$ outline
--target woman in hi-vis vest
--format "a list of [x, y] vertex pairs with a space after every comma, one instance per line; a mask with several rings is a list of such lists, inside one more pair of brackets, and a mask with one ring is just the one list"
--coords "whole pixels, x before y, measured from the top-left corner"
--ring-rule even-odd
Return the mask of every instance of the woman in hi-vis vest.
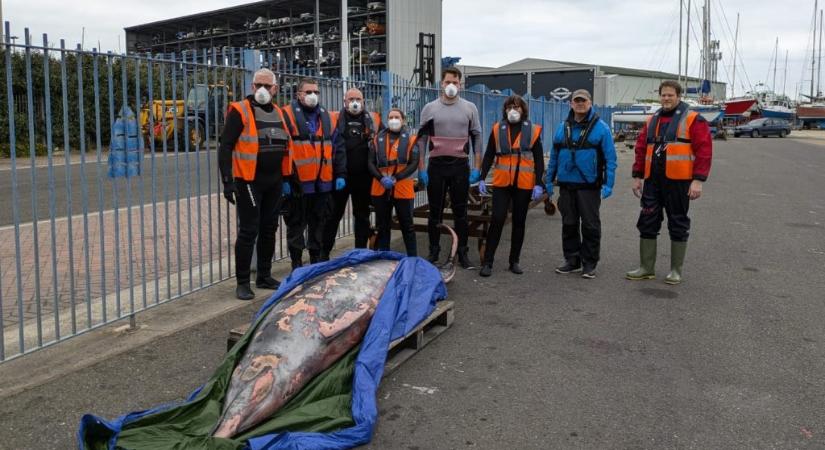
[[512, 232], [509, 259], [509, 270], [516, 275], [524, 273], [519, 264], [521, 248], [524, 240], [527, 214], [531, 200], [538, 200], [544, 192], [541, 183], [544, 165], [541, 138], [541, 126], [532, 123], [529, 119], [528, 105], [519, 95], [512, 95], [505, 100], [502, 115], [502, 120], [494, 124], [482, 162], [481, 179], [478, 189], [482, 195], [488, 195], [488, 188], [485, 180], [489, 170], [493, 168], [492, 216], [484, 253], [480, 275], [486, 278], [492, 274], [492, 265], [510, 205], [512, 204]]
[[368, 169], [373, 178], [371, 190], [372, 203], [376, 212], [377, 250], [389, 250], [391, 233], [392, 211], [394, 207], [397, 216], [408, 256], [417, 256], [417, 248], [413, 220], [414, 184], [412, 177], [418, 166], [419, 158], [416, 135], [412, 133], [406, 125], [404, 112], [397, 108], [392, 108], [387, 117], [387, 127], [378, 133], [370, 143], [368, 158]]

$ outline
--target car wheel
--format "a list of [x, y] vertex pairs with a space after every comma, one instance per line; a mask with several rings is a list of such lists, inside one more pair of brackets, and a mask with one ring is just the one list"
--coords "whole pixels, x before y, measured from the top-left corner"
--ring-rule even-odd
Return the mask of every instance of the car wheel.
[[740, 134], [738, 133], [734, 133], [734, 137], [736, 138], [740, 137]]
[[758, 130], [754, 130], [752, 131], [751, 132], [751, 137], [754, 138], [759, 137], [759, 132]]
[[779, 135], [780, 138], [784, 138], [786, 135], [786, 131], [784, 130], [780, 130]]

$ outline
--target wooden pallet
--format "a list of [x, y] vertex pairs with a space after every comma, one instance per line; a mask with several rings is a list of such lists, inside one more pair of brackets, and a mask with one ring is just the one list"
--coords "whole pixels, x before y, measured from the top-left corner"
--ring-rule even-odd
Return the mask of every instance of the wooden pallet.
[[[390, 374], [416, 353], [436, 338], [453, 324], [454, 318], [454, 302], [445, 300], [438, 302], [432, 313], [417, 326], [406, 335], [391, 342], [385, 364], [384, 375]], [[249, 323], [230, 330], [227, 342], [227, 349], [231, 349], [249, 329]]]

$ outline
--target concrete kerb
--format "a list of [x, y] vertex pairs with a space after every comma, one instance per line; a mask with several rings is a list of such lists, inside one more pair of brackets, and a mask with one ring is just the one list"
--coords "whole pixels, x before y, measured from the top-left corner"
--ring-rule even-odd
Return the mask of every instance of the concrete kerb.
[[[0, 399], [31, 389], [67, 374], [87, 367], [155, 340], [195, 326], [248, 305], [248, 303], [237, 300], [234, 293], [235, 285], [234, 278], [228, 278], [211, 286], [191, 292], [185, 292], [183, 296], [136, 313], [137, 325], [134, 330], [129, 327], [129, 314], [125, 313], [121, 319], [94, 329], [59, 343], [0, 364]], [[283, 280], [291, 271], [288, 257], [273, 264], [273, 276]], [[256, 298], [252, 301], [261, 303], [273, 293], [268, 290], [256, 290]], [[351, 248], [353, 237], [348, 236], [337, 240], [338, 248]], [[28, 324], [23, 332], [28, 336], [35, 334], [30, 342], [36, 342], [36, 324]], [[86, 302], [76, 306], [77, 317], [86, 320]], [[70, 314], [61, 313], [61, 327], [69, 326]], [[208, 279], [208, 263], [192, 271], [194, 276], [198, 270], [204, 271], [204, 278]], [[18, 331], [17, 327], [5, 332], [8, 347], [9, 332], [16, 340]], [[113, 308], [115, 295], [109, 293], [106, 308]], [[154, 282], [147, 286], [147, 299], [154, 293]], [[142, 298], [142, 285], [135, 288], [135, 299]], [[129, 288], [121, 290], [121, 299], [128, 298]], [[217, 279], [218, 264], [213, 261], [213, 275]], [[97, 305], [99, 312], [102, 308], [101, 298], [92, 302]], [[168, 290], [164, 279], [159, 285], [162, 291]], [[173, 275], [173, 293], [177, 285], [177, 277]], [[227, 268], [228, 257], [222, 260], [222, 267]], [[17, 351], [17, 340], [13, 349]], [[44, 323], [44, 336], [47, 327]]]

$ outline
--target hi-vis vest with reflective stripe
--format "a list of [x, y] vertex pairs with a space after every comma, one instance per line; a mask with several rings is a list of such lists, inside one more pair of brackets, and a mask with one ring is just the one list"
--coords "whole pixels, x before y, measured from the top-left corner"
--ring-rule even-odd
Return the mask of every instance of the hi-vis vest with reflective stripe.
[[674, 180], [691, 180], [693, 176], [693, 160], [695, 159], [691, 145], [690, 128], [699, 115], [696, 111], [688, 111], [688, 106], [684, 103], [680, 103], [670, 123], [666, 124], [666, 130], [660, 130], [659, 121], [660, 111], [653, 115], [647, 122], [647, 142], [644, 171], [645, 180], [650, 177], [654, 151], [657, 145], [665, 145], [665, 172], [666, 178]]
[[334, 129], [332, 125], [337, 119], [337, 114], [328, 112], [325, 108], [319, 107], [319, 114], [321, 122], [314, 136], [310, 136], [302, 106], [295, 100], [282, 109], [289, 120], [289, 127], [292, 140], [290, 152], [300, 182], [313, 182], [317, 180], [331, 184], [333, 177], [333, 151], [332, 134]]
[[[253, 108], [249, 100], [245, 99], [246, 100], [230, 103], [230, 110], [234, 108], [240, 114], [244, 128], [236, 143], [232, 153], [232, 165], [233, 177], [242, 179], [246, 181], [253, 181], [255, 178], [257, 159], [259, 148], [259, 139], [256, 121], [252, 112]], [[287, 176], [292, 174], [292, 166], [289, 153], [282, 160], [282, 175]], [[288, 134], [283, 113], [279, 107], [273, 104], [274, 109], [278, 114]]]
[[[416, 135], [410, 133], [406, 126], [395, 140], [391, 139], [391, 133], [386, 129], [382, 130], [373, 140], [376, 157], [376, 166], [383, 175], [393, 176], [404, 171], [408, 162], [412, 156], [412, 151], [416, 144]], [[393, 197], [399, 199], [414, 199], [414, 184], [411, 176], [397, 181], [393, 189]], [[373, 179], [371, 190], [371, 196], [380, 196], [385, 194], [385, 189], [378, 180]]]
[[[494, 165], [493, 182], [493, 187], [507, 187], [515, 184], [520, 189], [532, 189], [535, 185], [535, 164], [531, 149], [540, 136], [541, 126], [533, 124], [529, 121], [524, 121], [520, 132], [511, 143], [509, 125], [505, 122], [496, 122], [493, 127], [493, 137], [496, 147], [496, 157]], [[523, 139], [526, 135], [528, 139]], [[517, 173], [518, 179], [515, 179]]]

